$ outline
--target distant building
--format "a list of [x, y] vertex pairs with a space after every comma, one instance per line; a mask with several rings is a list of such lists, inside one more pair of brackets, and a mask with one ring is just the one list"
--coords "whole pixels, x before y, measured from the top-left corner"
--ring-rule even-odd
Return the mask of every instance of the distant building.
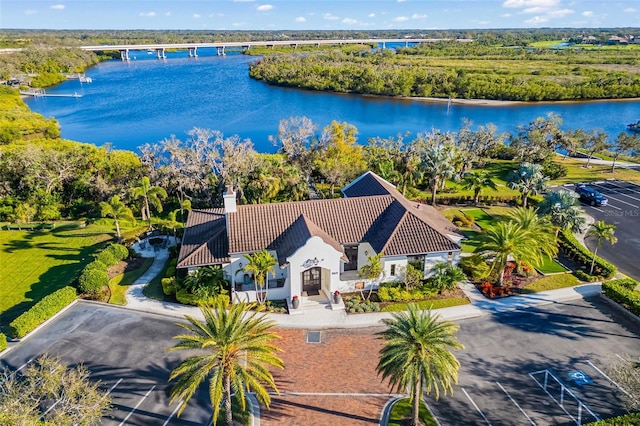
[[630, 41], [627, 37], [612, 36], [608, 39], [607, 44], [612, 45], [628, 45]]

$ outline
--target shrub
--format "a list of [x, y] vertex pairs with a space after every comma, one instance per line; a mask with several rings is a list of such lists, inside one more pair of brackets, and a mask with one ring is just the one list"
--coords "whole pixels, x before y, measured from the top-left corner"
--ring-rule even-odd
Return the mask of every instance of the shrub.
[[[590, 268], [593, 257], [593, 253], [581, 244], [578, 241], [570, 230], [564, 230], [559, 235], [559, 239], [560, 247], [565, 255], [584, 266]], [[602, 276], [608, 279], [614, 276], [617, 272], [617, 268], [612, 264], [596, 255], [593, 272], [597, 276]]]
[[544, 175], [549, 177], [549, 179], [553, 180], [561, 178], [567, 176], [568, 172], [568, 168], [561, 164], [549, 160], [544, 162], [542, 172]]
[[225, 306], [229, 304], [230, 300], [229, 295], [225, 294], [221, 294], [214, 296], [202, 297], [189, 293], [185, 288], [179, 290], [174, 294], [178, 302], [183, 304], [190, 305], [198, 306], [202, 304], [209, 306], [213, 306], [218, 300], [222, 300]]
[[474, 255], [472, 256], [462, 257], [460, 260], [459, 265], [465, 274], [473, 281], [480, 281], [484, 279], [489, 275], [490, 271], [490, 267], [482, 256], [478, 255]]
[[380, 310], [380, 305], [376, 302], [366, 301], [362, 301], [361, 296], [348, 296], [343, 298], [345, 304], [346, 310], [350, 313], [376, 312]]
[[172, 277], [161, 278], [161, 282], [163, 293], [168, 296], [172, 296], [176, 294], [176, 293], [180, 288], [180, 286], [177, 280], [173, 277]]
[[9, 325], [11, 335], [17, 338], [21, 338], [68, 305], [76, 299], [76, 290], [72, 287], [66, 287], [58, 290], [51, 294], [46, 296], [27, 311], [22, 314], [13, 321]]
[[120, 244], [111, 244], [104, 250], [110, 252], [116, 260], [117, 261], [125, 259], [129, 256], [129, 250], [124, 246]]
[[176, 268], [173, 266], [168, 266], [164, 274], [165, 278], [170, 278], [175, 277], [176, 273]]
[[7, 341], [6, 336], [2, 333], [0, 331], [0, 352], [2, 352], [7, 346]]
[[579, 280], [586, 282], [592, 282], [601, 281], [605, 278], [604, 277], [591, 275], [581, 270], [577, 270], [574, 274]]
[[94, 295], [100, 292], [103, 287], [108, 285], [109, 279], [106, 271], [97, 269], [84, 269], [78, 280], [78, 288], [82, 293], [86, 293]]
[[95, 260], [91, 262], [86, 266], [85, 266], [84, 270], [96, 270], [105, 271], [107, 270], [107, 266], [103, 263], [101, 261]]
[[468, 228], [474, 225], [475, 221], [474, 218], [462, 212], [458, 213], [457, 213], [453, 216], [452, 221], [457, 226], [462, 227], [466, 227]]
[[634, 289], [639, 283], [632, 280], [625, 279], [623, 280], [614, 280], [603, 282], [602, 287], [603, 292], [610, 298], [624, 307], [631, 312], [637, 315], [640, 315], [640, 292]]
[[112, 251], [106, 249], [102, 251], [96, 256], [96, 260], [101, 262], [106, 265], [107, 268], [112, 266], [116, 264], [118, 260], [114, 255]]
[[583, 426], [634, 426], [640, 424], [640, 413], [630, 413], [625, 415], [614, 417], [608, 419], [602, 420], [595, 422], [586, 424]]

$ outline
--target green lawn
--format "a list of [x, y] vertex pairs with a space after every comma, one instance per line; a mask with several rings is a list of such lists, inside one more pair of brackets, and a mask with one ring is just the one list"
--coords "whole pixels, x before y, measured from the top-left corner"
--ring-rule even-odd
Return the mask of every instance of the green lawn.
[[544, 261], [542, 265], [536, 268], [539, 272], [545, 275], [550, 274], [558, 273], [562, 273], [568, 270], [554, 260], [545, 255], [544, 257]]
[[[450, 298], [426, 300], [418, 302], [409, 302], [416, 304], [420, 310], [437, 309], [468, 304], [471, 302], [465, 297], [450, 297]], [[380, 310], [383, 312], [398, 312], [407, 310], [407, 303], [396, 303], [385, 306]]]
[[126, 305], [126, 299], [125, 294], [129, 286], [134, 283], [137, 279], [145, 273], [152, 264], [154, 260], [153, 258], [147, 258], [139, 268], [113, 277], [109, 282], [109, 286], [111, 294], [109, 301], [109, 303], [119, 305]]
[[460, 244], [462, 249], [462, 253], [475, 253], [478, 249], [480, 245], [480, 240], [479, 238], [480, 232], [472, 230], [467, 229], [463, 229], [460, 231], [467, 239], [463, 239]]
[[521, 293], [525, 294], [532, 293], [575, 286], [580, 284], [579, 280], [572, 274], [560, 274], [541, 278], [526, 286]]
[[167, 260], [163, 266], [159, 274], [155, 277], [144, 287], [143, 291], [143, 295], [149, 298], [161, 301], [165, 301], [165, 296], [162, 289], [161, 281], [165, 276], [165, 274], [169, 265], [169, 260]]
[[0, 314], [2, 321], [1, 326], [8, 324], [20, 314], [28, 309], [45, 296], [73, 282], [83, 267], [92, 260], [92, 255], [102, 247], [103, 243], [113, 238], [113, 227], [109, 225], [89, 225], [82, 228], [78, 222], [63, 222], [56, 224], [55, 229], [40, 231], [0, 231], [0, 251], [2, 260], [0, 264]]
[[481, 228], [486, 228], [487, 226], [491, 226], [495, 223], [495, 219], [490, 215], [486, 213], [483, 209], [477, 208], [470, 209], [461, 209], [460, 211], [466, 215], [472, 217], [477, 225]]
[[598, 165], [590, 164], [590, 168], [585, 168], [585, 162], [570, 158], [564, 159], [560, 156], [554, 161], [569, 168], [567, 176], [549, 182], [550, 185], [560, 185], [569, 183], [588, 182], [597, 181], [607, 179], [617, 179], [640, 183], [640, 173], [634, 170], [622, 169], [617, 167], [614, 173], [610, 173], [611, 165]]
[[[393, 406], [390, 414], [388, 426], [398, 426], [402, 424], [401, 422], [404, 418], [411, 417], [412, 409], [412, 404], [409, 398], [405, 398], [396, 402]], [[438, 425], [423, 401], [420, 402], [419, 416], [426, 426], [436, 426]]]

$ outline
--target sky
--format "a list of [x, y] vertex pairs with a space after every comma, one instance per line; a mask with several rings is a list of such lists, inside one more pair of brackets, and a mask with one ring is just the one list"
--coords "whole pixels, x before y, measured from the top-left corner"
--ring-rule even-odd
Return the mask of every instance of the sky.
[[341, 0], [129, 0], [0, 0], [0, 29], [134, 29], [157, 30], [179, 29], [186, 30], [374, 30], [397, 29], [468, 29], [566, 27], [640, 27], [640, 1], [614, 0]]

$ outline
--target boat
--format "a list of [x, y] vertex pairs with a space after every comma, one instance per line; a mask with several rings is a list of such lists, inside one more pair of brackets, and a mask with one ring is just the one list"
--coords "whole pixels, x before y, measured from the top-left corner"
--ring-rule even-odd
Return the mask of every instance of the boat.
[[632, 123], [627, 125], [627, 128], [629, 131], [640, 132], [640, 120], [636, 121], [638, 122]]

